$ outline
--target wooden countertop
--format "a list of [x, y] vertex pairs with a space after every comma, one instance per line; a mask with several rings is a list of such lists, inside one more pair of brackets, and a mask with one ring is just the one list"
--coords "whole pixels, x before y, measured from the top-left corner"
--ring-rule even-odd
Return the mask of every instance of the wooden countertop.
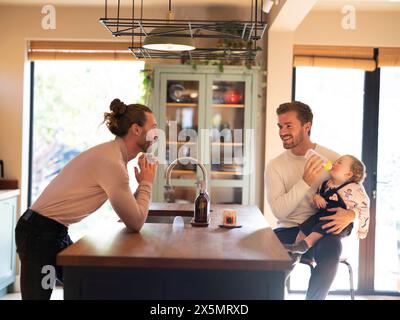
[[[183, 227], [171, 224], [151, 223], [146, 223], [139, 233], [133, 233], [128, 231], [122, 222], [116, 222], [94, 231], [60, 253], [57, 259], [58, 265], [69, 266], [84, 266], [144, 268], [173, 268], [196, 269], [231, 269], [254, 270], [290, 270], [291, 260], [283, 247], [267, 223], [259, 209], [255, 206], [231, 205], [228, 207], [238, 209], [238, 222], [243, 228], [225, 229], [218, 227], [222, 220], [222, 208], [226, 208], [226, 205], [212, 205], [211, 221], [209, 226], [205, 228], [196, 228], [188, 224]], [[167, 211], [173, 211], [175, 206], [174, 215], [179, 215], [179, 209], [186, 211], [190, 206], [169, 204], [152, 204], [159, 214], [164, 205]]]
[[10, 190], [0, 190], [0, 200], [6, 199], [9, 198], [16, 196], [18, 196], [20, 194], [20, 190], [18, 189], [14, 189]]
[[165, 203], [151, 203], [149, 210], [149, 215], [162, 216], [174, 216], [178, 215], [175, 213], [179, 212], [179, 215], [184, 216], [193, 216], [193, 212], [194, 206], [193, 204], [187, 204]]

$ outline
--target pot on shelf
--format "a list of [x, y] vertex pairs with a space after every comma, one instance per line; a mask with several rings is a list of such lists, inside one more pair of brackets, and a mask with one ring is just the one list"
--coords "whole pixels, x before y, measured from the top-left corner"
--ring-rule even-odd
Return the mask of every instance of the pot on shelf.
[[229, 90], [225, 92], [224, 97], [225, 103], [230, 104], [237, 104], [241, 101], [242, 97], [242, 95], [241, 93], [234, 90]]

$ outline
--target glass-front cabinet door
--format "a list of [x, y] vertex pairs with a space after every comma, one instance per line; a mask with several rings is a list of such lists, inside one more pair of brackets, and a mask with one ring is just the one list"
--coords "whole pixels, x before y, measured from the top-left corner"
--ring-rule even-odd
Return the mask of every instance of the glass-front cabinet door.
[[212, 204], [254, 204], [255, 200], [254, 150], [255, 138], [254, 134], [257, 102], [257, 70], [247, 70], [242, 67], [227, 67], [222, 73], [214, 66], [199, 66], [195, 71], [191, 66], [169, 65], [160, 65], [154, 67], [154, 85], [153, 106], [160, 130], [157, 154], [160, 161], [157, 180], [153, 189], [153, 201], [160, 202], [193, 203], [199, 191], [199, 182], [202, 178], [201, 168], [192, 163], [178, 163], [172, 172], [170, 184], [174, 189], [166, 191], [166, 169], [171, 162], [180, 157], [192, 157], [198, 159], [207, 169], [208, 190]]
[[210, 88], [207, 98], [206, 117], [206, 127], [210, 129], [210, 138], [205, 144], [205, 156], [209, 158], [204, 160], [209, 161], [208, 168], [209, 173], [211, 198], [212, 203], [229, 204], [237, 204], [248, 203], [248, 189], [244, 188], [248, 182], [250, 172], [248, 172], [251, 167], [249, 153], [248, 143], [253, 141], [246, 141], [251, 134], [251, 130], [245, 130], [250, 127], [251, 111], [251, 75], [231, 75], [218, 74], [207, 76], [207, 88]]
[[[159, 157], [162, 161], [159, 167], [159, 181], [165, 182], [165, 175], [168, 165], [177, 158], [186, 157], [192, 157], [198, 159], [201, 151], [198, 135], [199, 129], [204, 127], [204, 111], [205, 97], [204, 93], [205, 77], [201, 76], [170, 74], [161, 74], [159, 122], [159, 127], [164, 133], [164, 137], [159, 141], [161, 146], [165, 138], [165, 148], [159, 148]], [[197, 190], [196, 183], [198, 179], [199, 170], [195, 164], [183, 161], [179, 161], [171, 173], [171, 186], [173, 186], [173, 192], [165, 192], [164, 188], [158, 190], [164, 194], [157, 195], [167, 202], [188, 203], [193, 203], [197, 194]]]

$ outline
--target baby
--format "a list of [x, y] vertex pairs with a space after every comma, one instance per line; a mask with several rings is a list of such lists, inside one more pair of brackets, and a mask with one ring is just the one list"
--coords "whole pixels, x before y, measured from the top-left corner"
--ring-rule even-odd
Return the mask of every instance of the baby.
[[[363, 163], [352, 155], [344, 155], [335, 161], [330, 172], [330, 178], [322, 183], [317, 193], [313, 198], [313, 203], [319, 210], [316, 214], [310, 217], [299, 226], [300, 230], [294, 244], [284, 244], [285, 248], [291, 253], [296, 254], [303, 254], [316, 244], [317, 241], [328, 234], [322, 226], [330, 221], [320, 220], [320, 217], [330, 216], [336, 213], [326, 209], [336, 208], [340, 207], [344, 209], [353, 210], [356, 214], [358, 225], [358, 236], [361, 240], [366, 237], [368, 231], [369, 217], [369, 199], [362, 185], [365, 175], [365, 167]], [[353, 227], [353, 222], [336, 235], [343, 237], [350, 235]]]

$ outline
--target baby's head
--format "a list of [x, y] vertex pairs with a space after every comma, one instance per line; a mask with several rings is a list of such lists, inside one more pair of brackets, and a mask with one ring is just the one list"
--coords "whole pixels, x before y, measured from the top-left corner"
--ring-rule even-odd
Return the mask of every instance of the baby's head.
[[359, 160], [355, 157], [351, 155], [343, 155], [333, 163], [330, 173], [333, 179], [344, 182], [349, 181], [357, 183], [362, 183], [366, 176], [365, 165]]

